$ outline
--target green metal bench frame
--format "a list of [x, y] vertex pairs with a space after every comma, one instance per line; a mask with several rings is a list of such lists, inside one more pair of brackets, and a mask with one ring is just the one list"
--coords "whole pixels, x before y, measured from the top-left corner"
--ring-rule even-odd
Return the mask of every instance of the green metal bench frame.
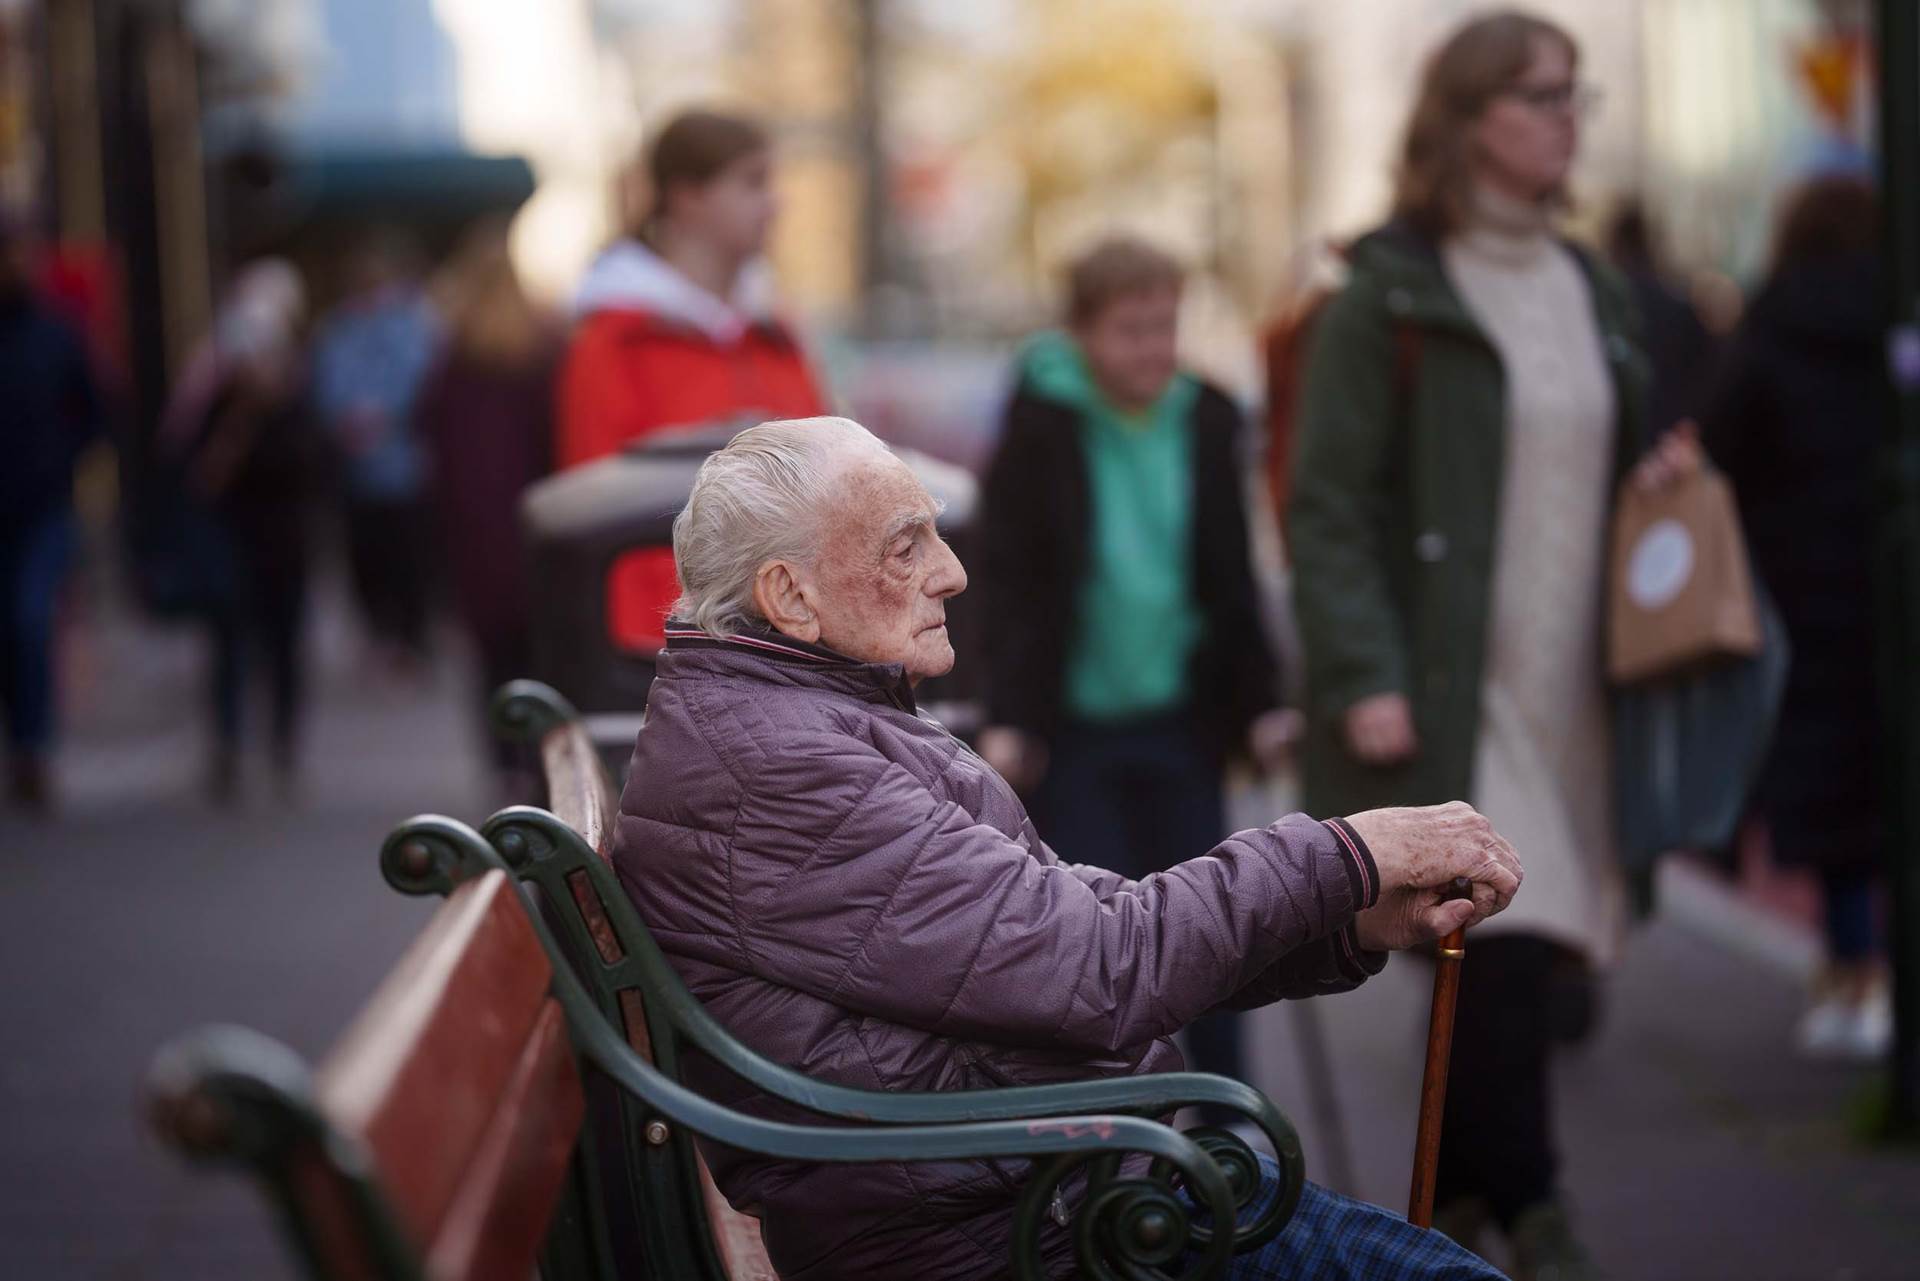
[[[1005, 1103], [994, 1093], [929, 1097], [952, 1103], [947, 1118], [920, 1123], [821, 1127], [757, 1119], [720, 1106], [671, 1078], [630, 1048], [568, 965], [554, 964], [550, 982], [578, 1056], [648, 1108], [652, 1134], [694, 1133], [742, 1150], [809, 1162], [863, 1163], [1015, 1158], [1041, 1163], [1017, 1205], [1011, 1273], [1022, 1281], [1040, 1281], [1039, 1230], [1052, 1193], [1069, 1174], [1085, 1167], [1092, 1177], [1074, 1228], [1080, 1274], [1102, 1281], [1162, 1277], [1191, 1247], [1197, 1252], [1180, 1275], [1186, 1281], [1222, 1276], [1236, 1242], [1198, 1228], [1176, 1183], [1217, 1222], [1231, 1222], [1237, 1199], [1235, 1158], [1150, 1119], [1097, 1106], [1112, 1090], [1080, 1090], [1090, 1105], [1077, 1111]], [[334, 1281], [428, 1281], [419, 1243], [408, 1239], [362, 1142], [338, 1129], [319, 1106], [305, 1065], [287, 1048], [245, 1028], [211, 1028], [165, 1047], [148, 1075], [153, 1122], [178, 1148], [203, 1161], [249, 1167], [266, 1186], [311, 1275]], [[383, 845], [382, 860], [420, 893], [444, 893], [491, 870], [513, 874], [489, 840], [456, 819], [423, 815], [400, 826]], [[548, 1218], [540, 1271], [550, 1280], [617, 1276], [596, 1225], [583, 1173], [583, 1146]], [[676, 1280], [725, 1276], [712, 1249], [699, 1250], [652, 1217], [648, 1275]], [[668, 1144], [648, 1138], [626, 1150], [638, 1183]], [[1160, 1108], [1195, 1091], [1134, 1090], [1124, 1103], [1130, 1109]], [[329, 1264], [328, 1233], [356, 1242], [358, 1258], [343, 1271]], [[537, 910], [526, 916], [548, 957], [563, 955]], [[1123, 1173], [1120, 1159], [1132, 1153], [1150, 1160], [1145, 1177]], [[505, 811], [498, 831], [544, 813]], [[324, 1213], [314, 1212], [316, 1174], [327, 1181]], [[835, 1087], [823, 1087], [822, 1108], [838, 1104]]]
[[[565, 943], [540, 928], [557, 971], [581, 979], [592, 1009], [592, 1032], [576, 1027], [591, 1060], [623, 1087], [622, 1137], [637, 1217], [648, 1243], [681, 1261], [670, 1274], [725, 1278], [696, 1188], [694, 1153], [687, 1128], [745, 1150], [816, 1160], [872, 1159], [832, 1155], [849, 1135], [890, 1131], [837, 1128], [821, 1132], [836, 1138], [814, 1150], [775, 1150], [688, 1123], [635, 1083], [643, 1072], [683, 1088], [683, 1051], [689, 1046], [767, 1094], [822, 1116], [874, 1126], [970, 1126], [1017, 1122], [1020, 1133], [1085, 1126], [1088, 1113], [1153, 1122], [1186, 1106], [1213, 1105], [1240, 1113], [1267, 1135], [1281, 1171], [1281, 1191], [1232, 1234], [1220, 1254], [1212, 1231], [1193, 1222], [1170, 1184], [1175, 1168], [1187, 1179], [1187, 1165], [1100, 1123], [1090, 1134], [1099, 1142], [1074, 1147], [1035, 1169], [1016, 1212], [1016, 1255], [1030, 1260], [1042, 1218], [1067, 1180], [1083, 1170], [1089, 1179], [1073, 1221], [1088, 1275], [1102, 1277], [1164, 1267], [1191, 1245], [1205, 1263], [1259, 1247], [1279, 1233], [1296, 1208], [1305, 1180], [1304, 1156], [1293, 1126], [1269, 1099], [1244, 1083], [1202, 1074], [1182, 1073], [982, 1091], [927, 1093], [872, 1092], [816, 1081], [754, 1054], [712, 1019], [667, 962], [604, 857], [575, 829], [547, 810], [521, 805], [497, 813], [484, 825], [485, 851], [450, 837], [444, 820], [418, 819], [396, 830], [382, 851], [381, 869], [392, 886], [408, 894], [440, 893], [496, 864], [535, 889]], [[501, 734], [536, 748], [555, 730], [575, 734], [610, 800], [612, 784], [587, 741], [577, 713], [559, 694], [539, 682], [515, 681], [494, 699], [493, 720]], [[1260, 1186], [1258, 1159], [1230, 1130], [1203, 1126], [1185, 1136], [1221, 1172], [1237, 1214], [1248, 1210]], [[638, 994], [654, 1062], [648, 1065], [620, 1036]], [[1121, 1178], [1122, 1152], [1147, 1152], [1155, 1158], [1146, 1180]], [[907, 1150], [906, 1160], [956, 1155], [943, 1149]], [[563, 1000], [569, 1020], [585, 1017], [581, 1003]], [[1025, 1156], [1027, 1151], [979, 1149], [972, 1155]], [[1205, 1182], [1186, 1185], [1205, 1203]], [[1102, 1254], [1123, 1268], [1120, 1274], [1108, 1272]], [[608, 1195], [601, 1187], [588, 1192], [589, 1203]]]

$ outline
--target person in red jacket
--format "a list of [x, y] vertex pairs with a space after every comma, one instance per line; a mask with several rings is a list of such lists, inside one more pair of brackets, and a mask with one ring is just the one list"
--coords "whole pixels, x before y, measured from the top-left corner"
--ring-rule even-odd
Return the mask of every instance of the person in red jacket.
[[[559, 380], [556, 459], [561, 468], [595, 460], [656, 434], [728, 417], [790, 418], [822, 415], [828, 409], [799, 342], [771, 312], [768, 282], [761, 260], [777, 212], [769, 135], [760, 125], [743, 117], [690, 110], [663, 127], [645, 156], [650, 202], [643, 217], [591, 265], [574, 301], [577, 323]], [[647, 653], [662, 648], [664, 615], [679, 590], [669, 547], [631, 551], [614, 565], [608, 580], [608, 620], [613, 641]]]

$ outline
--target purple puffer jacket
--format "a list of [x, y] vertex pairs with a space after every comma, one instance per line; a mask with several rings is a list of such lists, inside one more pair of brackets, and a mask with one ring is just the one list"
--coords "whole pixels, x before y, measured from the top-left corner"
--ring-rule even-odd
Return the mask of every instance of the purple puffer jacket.
[[[815, 1078], [872, 1090], [954, 1091], [1180, 1070], [1171, 1034], [1209, 1010], [1347, 990], [1379, 970], [1385, 956], [1357, 951], [1350, 921], [1374, 897], [1378, 874], [1350, 831], [1294, 815], [1136, 884], [1099, 868], [1059, 863], [999, 775], [917, 708], [900, 666], [863, 664], [765, 632], [718, 642], [671, 623], [619, 816], [613, 863], [655, 938], [693, 992], [736, 1037], [760, 1054]], [[759, 1216], [771, 1259], [785, 1278], [979, 1278], [1005, 1275], [1024, 1161], [838, 1166], [779, 1161], [703, 1144], [718, 1185], [735, 1206]], [[698, 1085], [718, 1101], [759, 1116], [816, 1121], [706, 1064]], [[1067, 1234], [1055, 1231], [1044, 1244], [1052, 1275], [1072, 1273]]]

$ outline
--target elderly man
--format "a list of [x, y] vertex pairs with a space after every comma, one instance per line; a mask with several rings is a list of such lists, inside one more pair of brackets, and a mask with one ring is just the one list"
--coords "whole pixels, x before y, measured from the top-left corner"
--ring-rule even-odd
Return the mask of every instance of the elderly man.
[[[768, 423], [742, 433], [704, 464], [673, 534], [682, 587], [622, 802], [613, 861], [651, 929], [695, 994], [746, 1045], [813, 1077], [876, 1090], [962, 1090], [1179, 1070], [1172, 1034], [1209, 1010], [1349, 990], [1382, 967], [1385, 955], [1502, 909], [1521, 880], [1512, 850], [1467, 806], [1380, 811], [1322, 823], [1294, 814], [1141, 881], [1056, 860], [1001, 777], [915, 707], [914, 685], [953, 666], [944, 603], [966, 587], [966, 573], [935, 530], [936, 506], [909, 469], [863, 428], [842, 418]], [[715, 1178], [732, 1203], [760, 1216], [771, 1259], [786, 1278], [957, 1278], [1004, 1276], [1023, 1165], [985, 1162], [828, 1167], [708, 1148]], [[1235, 1276], [1497, 1277], [1449, 1240], [1310, 1185], [1295, 1217], [1274, 1243], [1236, 1261]], [[716, 1098], [762, 1115], [786, 1115], [733, 1079], [714, 1082]], [[1064, 1229], [1045, 1240], [1050, 1275], [1073, 1275], [1071, 1240]], [[1472, 900], [1444, 901], [1440, 889], [1461, 875], [1474, 881]]]

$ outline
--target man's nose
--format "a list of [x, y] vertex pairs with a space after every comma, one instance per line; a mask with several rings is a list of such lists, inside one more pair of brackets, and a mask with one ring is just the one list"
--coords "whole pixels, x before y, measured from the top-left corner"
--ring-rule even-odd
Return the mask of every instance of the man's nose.
[[944, 540], [938, 540], [937, 560], [926, 584], [926, 594], [937, 599], [945, 599], [962, 593], [968, 585], [968, 575], [958, 557]]

